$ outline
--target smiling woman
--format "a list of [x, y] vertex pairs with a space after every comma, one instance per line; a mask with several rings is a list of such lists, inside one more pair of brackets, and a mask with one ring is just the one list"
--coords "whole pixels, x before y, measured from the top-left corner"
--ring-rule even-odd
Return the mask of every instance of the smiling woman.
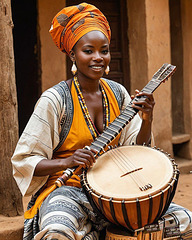
[[[96, 160], [97, 151], [89, 147], [96, 138], [107, 129], [110, 123], [114, 121], [125, 108], [131, 99], [124, 87], [114, 81], [102, 78], [104, 73], [109, 71], [110, 53], [109, 49], [111, 34], [109, 25], [104, 15], [93, 5], [82, 3], [82, 4], [62, 9], [53, 20], [50, 32], [54, 42], [61, 51], [67, 53], [73, 63], [72, 70], [74, 77], [60, 83], [44, 92], [40, 98], [32, 115], [18, 143], [12, 159], [14, 176], [23, 195], [33, 195], [25, 215], [24, 240], [67, 239], [99, 239], [99, 233], [108, 223], [101, 214], [95, 212], [89, 202], [80, 182], [80, 176], [82, 169], [92, 167]], [[142, 120], [137, 114], [134, 118], [114, 140], [110, 143], [111, 147], [119, 145], [149, 144], [151, 139], [151, 128], [153, 116], [154, 99], [151, 93], [137, 91], [138, 101], [132, 101], [132, 107], [142, 112]], [[78, 169], [62, 187], [56, 188], [55, 180], [63, 182], [61, 176], [64, 171], [70, 168]], [[138, 98], [144, 96], [146, 98]]]

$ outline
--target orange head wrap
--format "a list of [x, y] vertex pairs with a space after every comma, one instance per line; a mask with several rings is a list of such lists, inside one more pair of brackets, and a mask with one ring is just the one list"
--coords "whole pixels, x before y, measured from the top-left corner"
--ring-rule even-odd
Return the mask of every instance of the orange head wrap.
[[108, 22], [106, 18], [99, 9], [92, 5], [85, 3], [81, 3], [80, 5], [63, 8], [53, 19], [50, 31], [49, 31], [57, 47], [63, 52], [69, 54], [73, 47], [79, 39], [87, 33], [91, 31], [98, 30], [102, 32], [107, 38], [110, 43], [111, 33], [110, 28]]

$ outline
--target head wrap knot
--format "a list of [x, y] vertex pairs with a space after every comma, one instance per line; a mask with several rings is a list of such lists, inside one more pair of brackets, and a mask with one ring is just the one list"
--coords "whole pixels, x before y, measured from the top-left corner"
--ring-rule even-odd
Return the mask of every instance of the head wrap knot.
[[92, 5], [85, 3], [81, 3], [80, 5], [63, 8], [53, 19], [51, 27], [49, 31], [57, 47], [63, 52], [69, 54], [73, 47], [79, 39], [87, 33], [91, 31], [98, 30], [102, 32], [107, 38], [110, 43], [111, 33], [110, 28], [108, 22], [106, 18], [99, 9]]

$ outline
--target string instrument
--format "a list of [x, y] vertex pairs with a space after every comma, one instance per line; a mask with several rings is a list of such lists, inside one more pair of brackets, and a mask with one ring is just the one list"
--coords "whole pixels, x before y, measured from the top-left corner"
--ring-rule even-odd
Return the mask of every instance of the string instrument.
[[[89, 148], [96, 150], [97, 154], [94, 156], [98, 159], [92, 168], [84, 171], [81, 177], [81, 183], [93, 207], [104, 215], [111, 222], [125, 227], [130, 230], [134, 230], [156, 221], [165, 213], [174, 195], [177, 183], [179, 172], [173, 159], [168, 155], [156, 149], [145, 146], [123, 146], [107, 151], [112, 141], [127, 125], [133, 118], [137, 114], [138, 110], [132, 107], [132, 101], [145, 100], [145, 96], [136, 97], [132, 100], [115, 120], [109, 125], [107, 129], [92, 142]], [[176, 67], [166, 63], [154, 74], [151, 81], [141, 90], [142, 92], [153, 93], [160, 85], [164, 81], [175, 72]], [[56, 182], [57, 187], [64, 185], [66, 181], [74, 174], [79, 171], [80, 167], [76, 168], [64, 170], [62, 177], [58, 178]]]
[[134, 145], [136, 146], [123, 146], [112, 149], [101, 155], [91, 169], [84, 171], [81, 177], [81, 182], [89, 201], [94, 209], [98, 214], [101, 213], [110, 222], [124, 227], [132, 231], [143, 228], [144, 226], [156, 223], [168, 208], [174, 196], [178, 180], [179, 174], [175, 161], [167, 154], [157, 149], [145, 146]]

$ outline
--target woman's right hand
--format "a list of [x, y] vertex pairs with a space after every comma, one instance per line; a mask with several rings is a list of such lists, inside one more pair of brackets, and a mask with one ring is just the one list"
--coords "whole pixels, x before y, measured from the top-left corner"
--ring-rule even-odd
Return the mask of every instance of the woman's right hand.
[[67, 158], [63, 159], [62, 160], [63, 163], [65, 168], [72, 168], [78, 166], [80, 166], [84, 168], [88, 168], [92, 167], [96, 160], [95, 159], [94, 154], [95, 154], [98, 152], [92, 149], [91, 150], [83, 149], [77, 149], [74, 153], [74, 154]]
[[34, 176], [44, 176], [53, 174], [57, 172], [62, 171], [68, 168], [72, 168], [75, 167], [80, 166], [83, 168], [90, 168], [96, 160], [95, 159], [94, 154], [96, 154], [98, 152], [92, 149], [89, 150], [85, 149], [77, 149], [74, 153], [74, 154], [69, 157], [65, 158], [58, 158], [50, 160], [46, 159], [41, 160], [36, 166], [34, 173]]

